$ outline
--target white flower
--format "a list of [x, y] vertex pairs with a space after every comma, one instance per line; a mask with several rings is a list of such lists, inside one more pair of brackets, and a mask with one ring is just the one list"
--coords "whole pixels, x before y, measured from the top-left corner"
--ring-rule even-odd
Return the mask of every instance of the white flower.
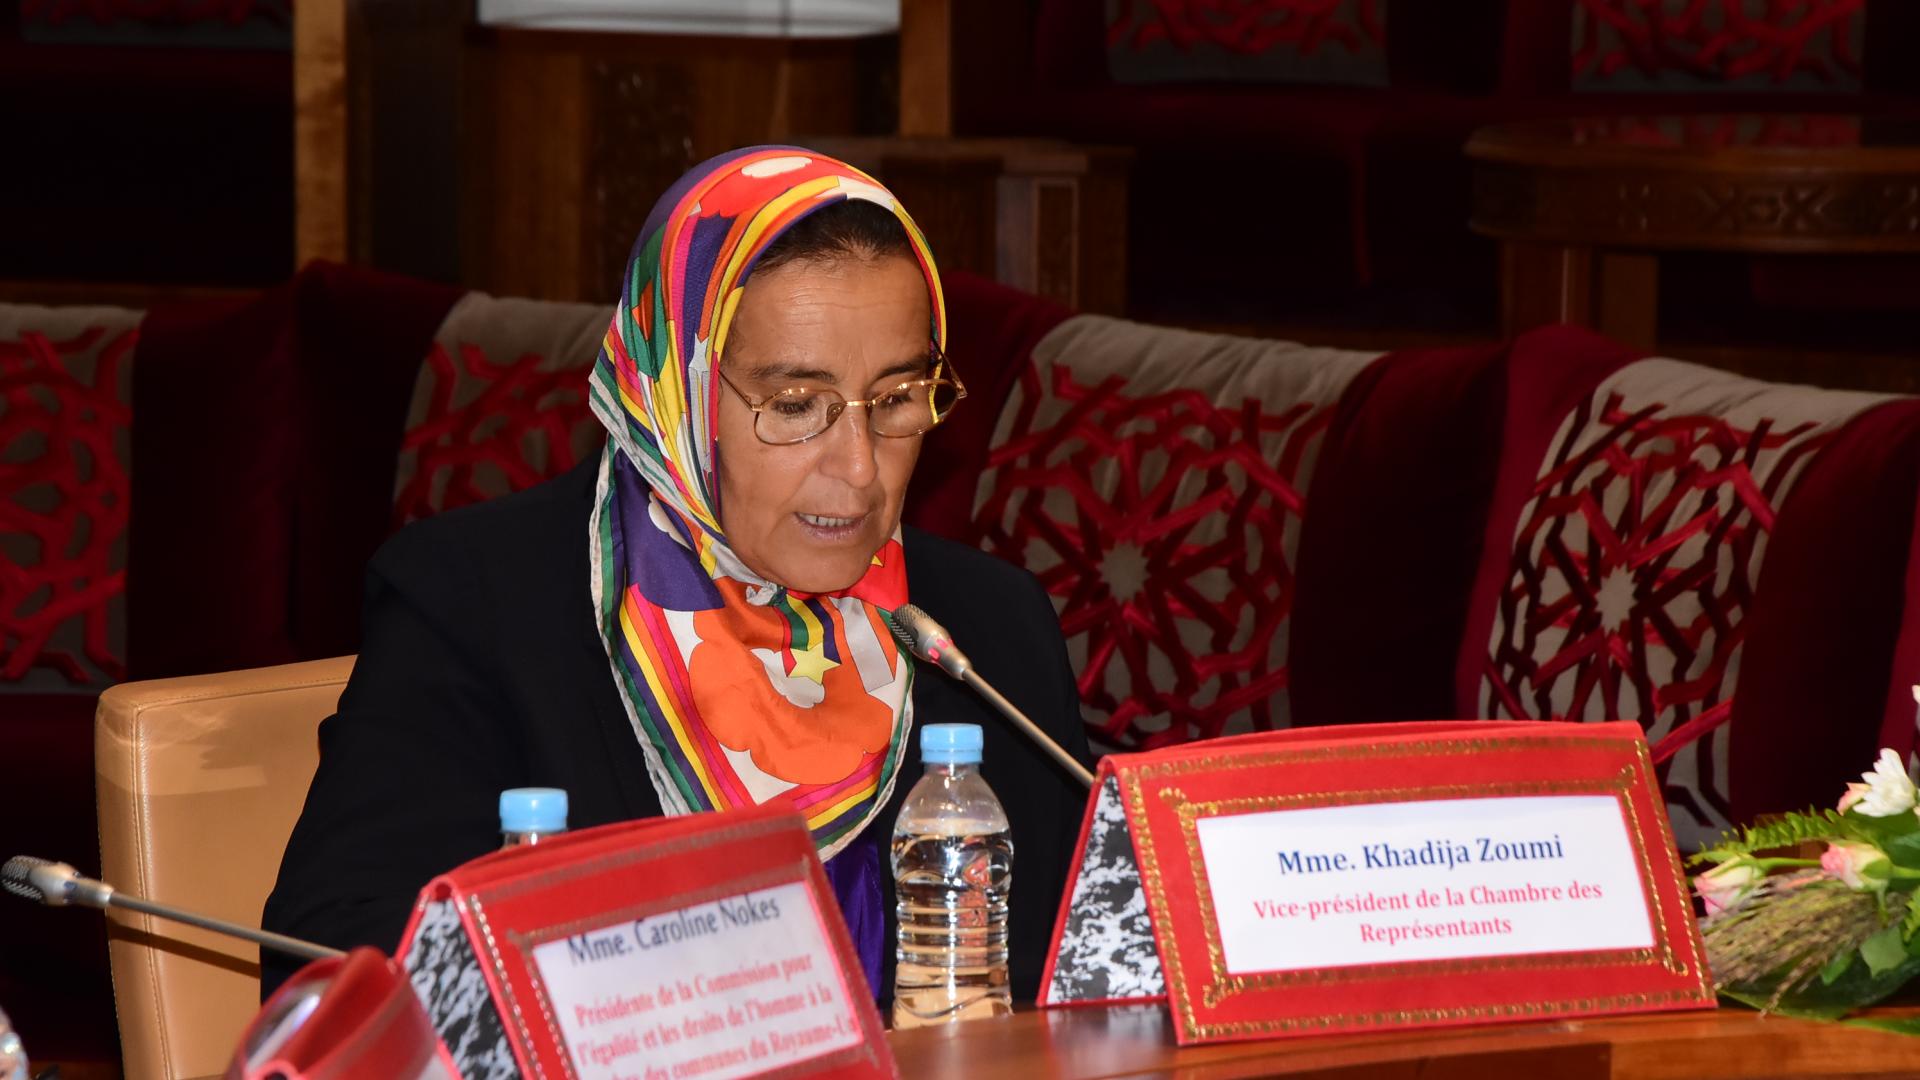
[[1866, 789], [1852, 808], [1867, 817], [1889, 817], [1913, 810], [1920, 799], [1920, 794], [1895, 749], [1883, 749], [1872, 771], [1862, 774]]

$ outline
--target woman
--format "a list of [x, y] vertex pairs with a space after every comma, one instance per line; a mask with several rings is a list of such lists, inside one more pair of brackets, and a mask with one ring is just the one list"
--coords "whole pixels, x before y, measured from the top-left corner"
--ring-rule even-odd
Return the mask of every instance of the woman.
[[[869, 980], [883, 998], [892, 988], [893, 895], [884, 853], [898, 808], [920, 767], [910, 737], [916, 722], [976, 722], [986, 730], [984, 773], [1008, 808], [1016, 854], [1011, 920], [1011, 979], [1016, 996], [1034, 996], [1085, 794], [964, 688], [900, 654], [878, 615], [910, 600], [940, 618], [1003, 691], [1078, 756], [1087, 756], [1074, 683], [1050, 602], [1032, 577], [970, 548], [899, 526], [901, 505], [924, 436], [964, 394], [944, 359], [945, 323], [939, 280], [923, 238], [888, 192], [847, 165], [798, 148], [762, 146], [701, 164], [657, 202], [633, 251], [591, 384], [592, 408], [610, 432], [604, 455], [537, 489], [416, 524], [386, 544], [369, 566], [362, 650], [336, 714], [320, 727], [321, 762], [263, 918], [270, 929], [336, 946], [395, 947], [417, 892], [432, 876], [499, 846], [497, 794], [508, 787], [553, 786], [569, 791], [572, 827], [791, 799], [804, 809]], [[263, 989], [269, 993], [293, 968], [267, 953]]]

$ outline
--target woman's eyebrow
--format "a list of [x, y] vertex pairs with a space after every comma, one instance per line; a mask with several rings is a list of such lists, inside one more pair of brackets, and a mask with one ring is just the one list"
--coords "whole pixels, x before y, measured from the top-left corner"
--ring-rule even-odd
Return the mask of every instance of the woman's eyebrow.
[[[776, 361], [745, 367], [739, 374], [744, 379], [759, 382], [789, 381], [798, 382], [817, 382], [832, 386], [838, 385], [839, 376], [832, 371]], [[877, 382], [892, 376], [916, 374], [927, 370], [931, 358], [923, 353], [897, 362], [876, 373], [870, 382]]]
[[824, 369], [812, 368], [775, 361], [748, 367], [739, 374], [750, 381], [807, 381], [822, 382], [830, 385], [838, 383], [837, 374]]
[[923, 353], [900, 361], [876, 373], [871, 381], [875, 383], [890, 377], [923, 373], [928, 369], [932, 358]]

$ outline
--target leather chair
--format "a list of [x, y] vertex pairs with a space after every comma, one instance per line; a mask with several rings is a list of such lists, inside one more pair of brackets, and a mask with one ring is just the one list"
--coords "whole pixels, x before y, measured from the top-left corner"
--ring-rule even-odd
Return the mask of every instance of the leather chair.
[[[248, 925], [257, 925], [318, 762], [317, 725], [334, 711], [353, 664], [352, 656], [283, 666], [118, 685], [101, 696], [95, 727], [96, 777], [104, 879], [137, 895]], [[259, 966], [255, 946], [145, 914], [115, 910], [108, 914], [109, 954], [126, 1075], [134, 1080], [215, 1076], [223, 1073], [246, 1022], [259, 1010]]]

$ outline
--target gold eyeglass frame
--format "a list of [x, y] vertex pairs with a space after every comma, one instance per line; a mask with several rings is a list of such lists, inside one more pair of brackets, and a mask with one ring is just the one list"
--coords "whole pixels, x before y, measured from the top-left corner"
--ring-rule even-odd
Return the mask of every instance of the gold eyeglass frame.
[[[715, 371], [719, 378], [754, 415], [754, 431], [757, 439], [769, 446], [797, 446], [817, 438], [831, 430], [841, 416], [850, 408], [857, 406], [869, 409], [867, 430], [872, 435], [888, 438], [912, 438], [924, 435], [940, 425], [959, 403], [969, 395], [965, 386], [950, 370], [949, 359], [936, 347], [931, 349], [932, 373], [929, 377], [906, 380], [869, 399], [851, 401], [830, 387], [788, 387], [755, 402], [722, 371]], [[932, 424], [910, 435], [892, 435], [876, 430], [871, 421], [871, 408], [875, 403], [916, 384], [929, 386], [950, 385], [957, 391], [953, 404], [946, 412], [936, 416]], [[812, 394], [829, 393], [841, 398], [838, 408], [828, 405], [828, 419], [820, 430], [804, 438], [788, 442], [771, 442], [763, 437], [757, 425], [761, 415], [769, 405], [787, 394]], [[943, 371], [951, 377], [942, 377]]]

